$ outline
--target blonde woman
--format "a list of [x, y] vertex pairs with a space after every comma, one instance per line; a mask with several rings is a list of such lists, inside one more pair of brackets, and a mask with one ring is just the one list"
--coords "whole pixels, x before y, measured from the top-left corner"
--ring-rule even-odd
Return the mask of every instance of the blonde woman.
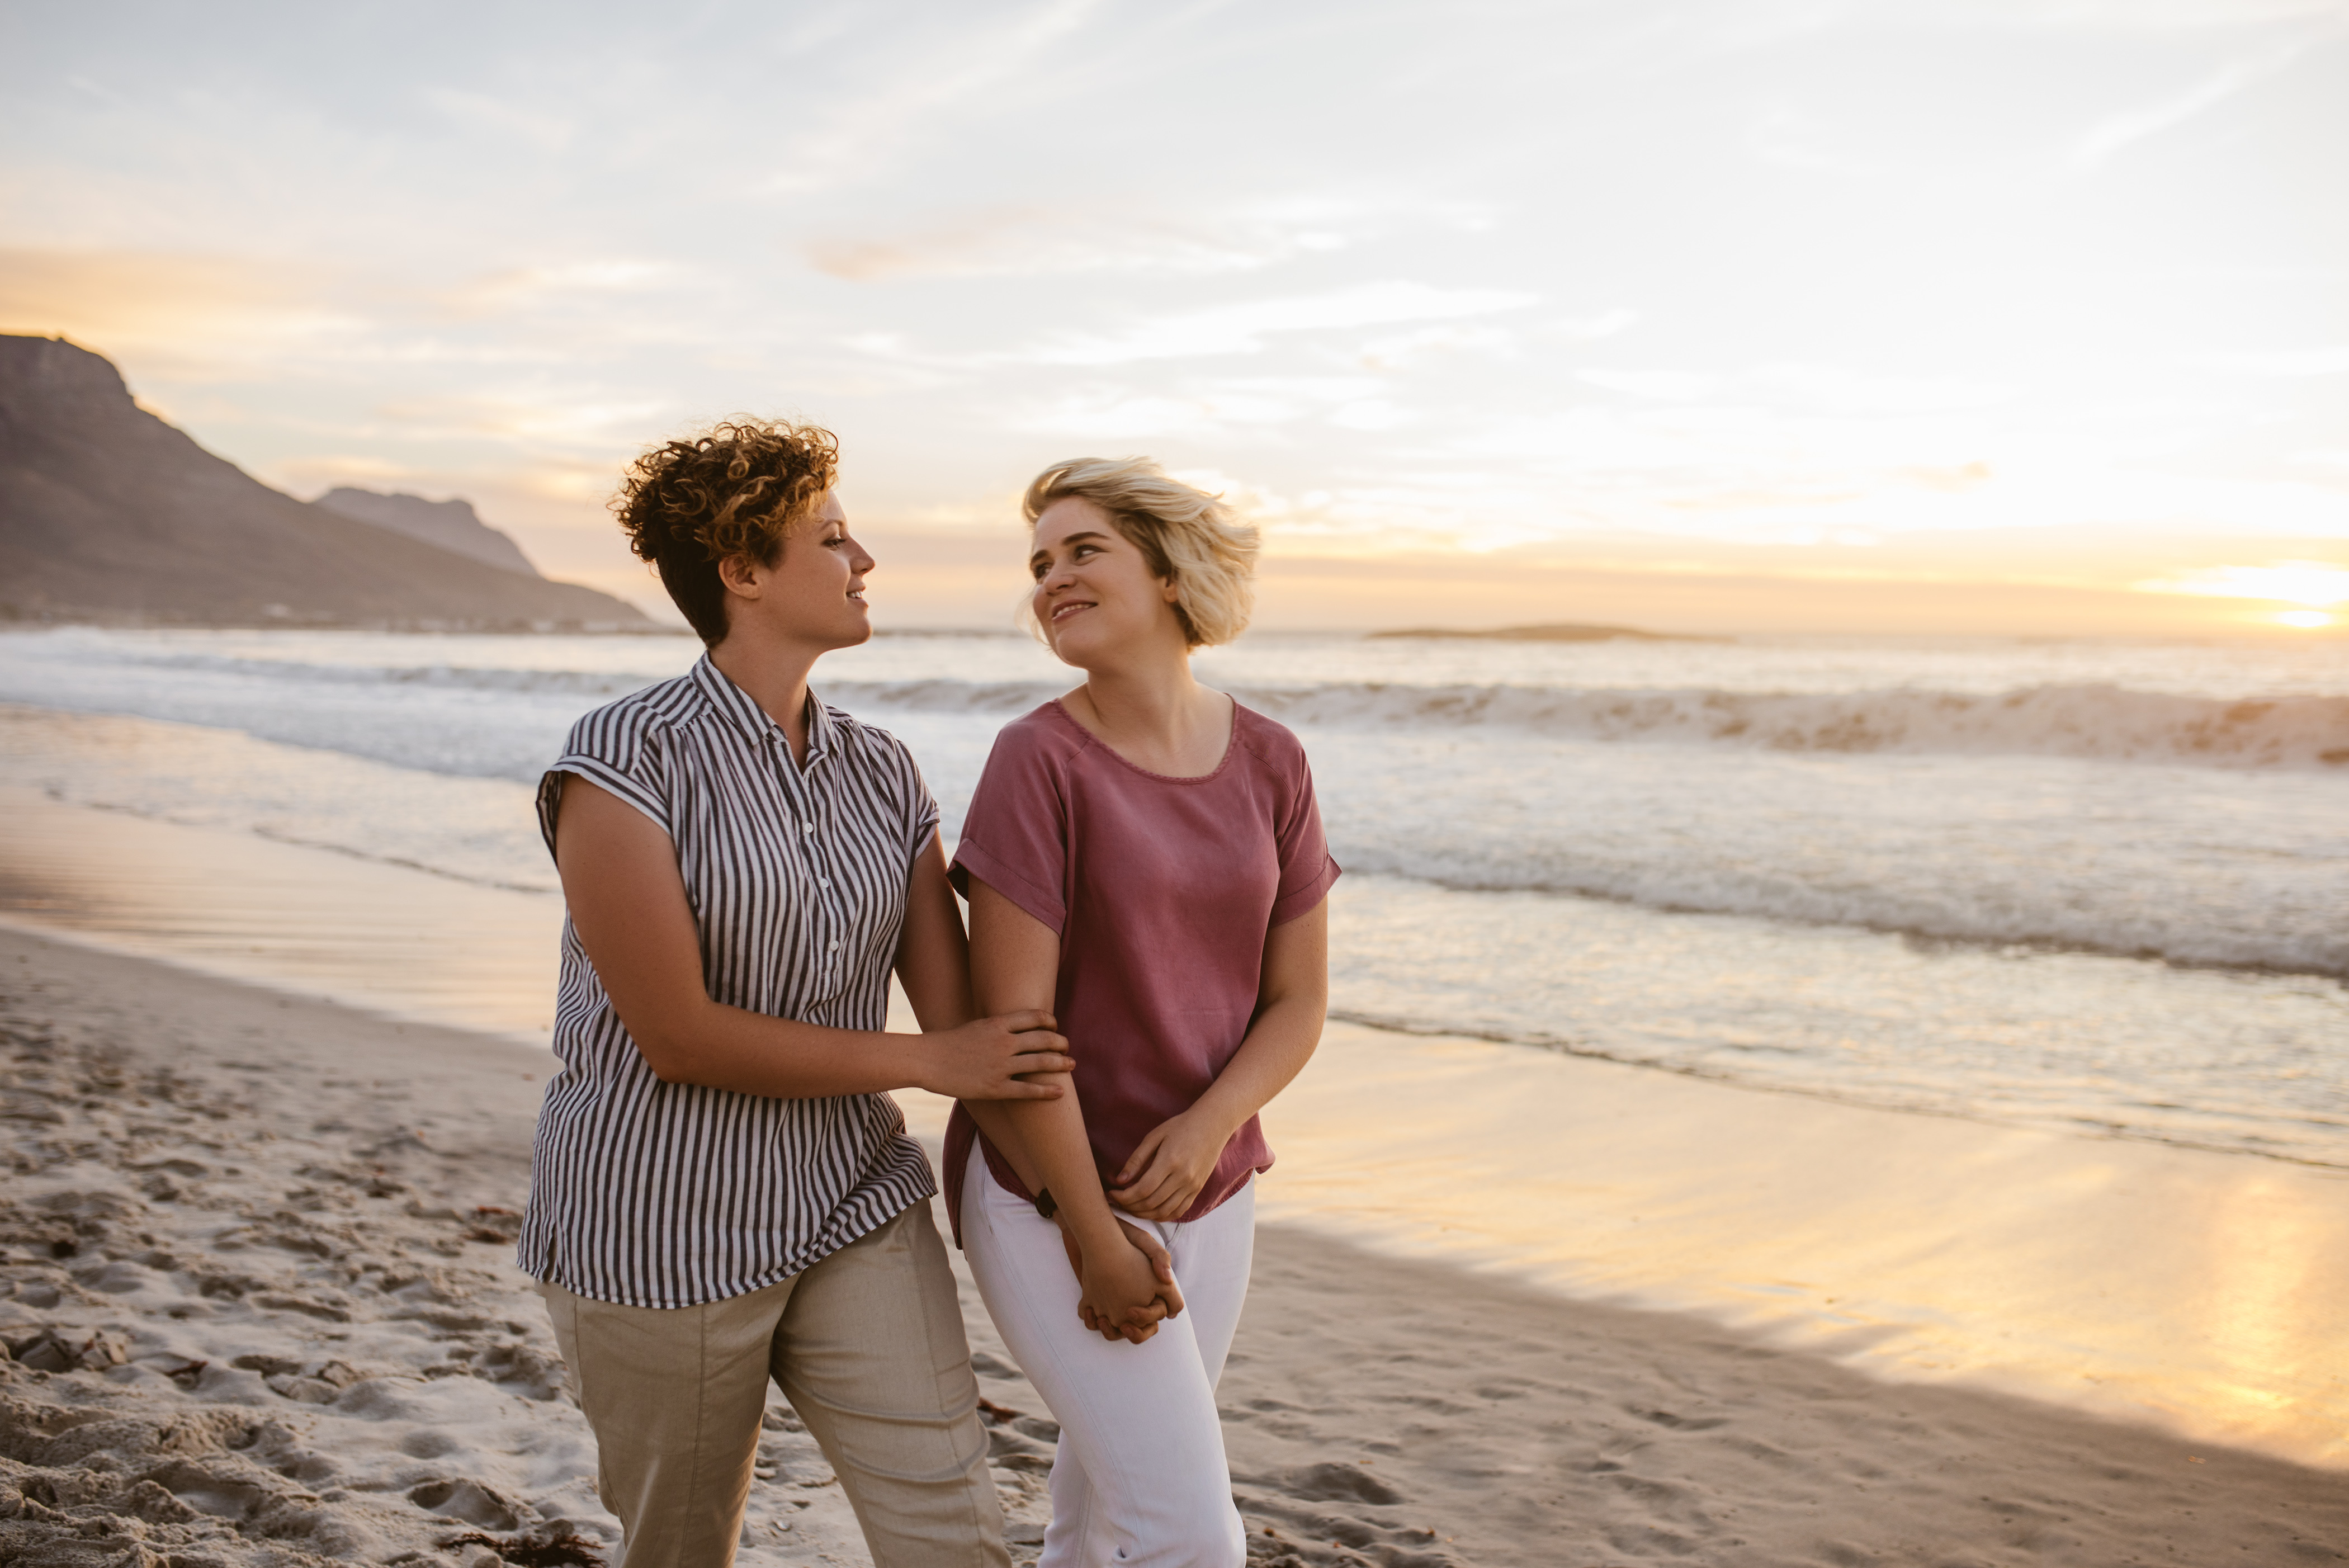
[[1097, 1568], [1104, 1563], [1240, 1568], [1246, 1552], [1219, 1429], [1214, 1393], [1244, 1302], [1252, 1251], [1254, 1177], [1273, 1163], [1256, 1115], [1308, 1062], [1326, 1012], [1326, 895], [1340, 871], [1328, 854], [1305, 754], [1290, 732], [1193, 678], [1191, 652], [1237, 637], [1248, 620], [1256, 535], [1221, 504], [1141, 459], [1056, 463], [1028, 489], [1033, 613], [1055, 655], [1085, 673], [1082, 685], [1007, 726], [998, 739], [964, 826], [953, 876], [970, 901], [974, 991], [980, 1012], [1047, 1011], [1068, 1039], [1076, 1071], [1032, 1077], [1075, 1090], [1053, 1101], [965, 1100], [950, 1124], [945, 1165], [950, 1213], [997, 1327], [1062, 1428], [1051, 1483], [1054, 1511], [1040, 1568]]

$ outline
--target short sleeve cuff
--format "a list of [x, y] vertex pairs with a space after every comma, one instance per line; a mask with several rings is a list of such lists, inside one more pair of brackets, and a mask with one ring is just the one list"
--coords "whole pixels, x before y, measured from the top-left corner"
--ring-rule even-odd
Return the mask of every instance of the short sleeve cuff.
[[978, 845], [966, 838], [957, 846], [951, 872], [956, 887], [968, 897], [968, 879], [975, 876], [1059, 935], [1064, 934], [1066, 910], [1058, 892], [1047, 891]]
[[1333, 858], [1325, 856], [1321, 868], [1311, 880], [1303, 886], [1280, 897], [1273, 906], [1268, 925], [1278, 926], [1308, 913], [1322, 900], [1341, 874], [1341, 870]]
[[542, 778], [537, 802], [542, 833], [551, 855], [554, 853], [556, 819], [564, 774], [574, 774], [602, 787], [653, 821], [666, 834], [671, 833], [663, 802], [647, 793], [641, 784], [603, 761], [579, 753], [567, 753], [550, 768]]

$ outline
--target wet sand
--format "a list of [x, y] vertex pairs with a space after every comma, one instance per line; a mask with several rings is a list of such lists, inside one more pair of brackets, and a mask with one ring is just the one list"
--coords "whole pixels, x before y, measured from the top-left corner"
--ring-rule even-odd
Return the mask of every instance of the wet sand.
[[[1424, 1260], [1610, 1303], [1687, 1312], [1887, 1379], [1985, 1386], [2327, 1468], [2349, 1467], [2349, 1170], [1875, 1109], [1519, 1047], [1331, 1025], [1316, 1062], [1266, 1114], [1282, 1164], [1263, 1186], [1261, 1214], [1390, 1256]], [[555, 895], [488, 888], [297, 845], [61, 804], [33, 789], [0, 787], [0, 916], [242, 980], [536, 1044], [543, 1041], [562, 905]], [[920, 1094], [902, 1096], [916, 1130], [936, 1138], [946, 1107]]]
[[[387, 1019], [13, 929], [0, 931], [9, 1156], [0, 1376], [0, 1559], [36, 1564], [300, 1564], [320, 1560], [548, 1563], [608, 1553], [614, 1527], [592, 1498], [592, 1449], [509, 1242], [544, 1057], [517, 1042]], [[1962, 1386], [1898, 1383], [1698, 1315], [1591, 1303], [1485, 1273], [1372, 1253], [1286, 1222], [1263, 1227], [1256, 1286], [1222, 1395], [1253, 1562], [1288, 1563], [2302, 1563], [2349, 1556], [2349, 1477]], [[863, 1561], [852, 1519], [820, 1456], [780, 1402], [771, 1409], [742, 1562]], [[996, 1476], [1026, 1557], [1040, 1532], [1049, 1422], [966, 1290], [966, 1314], [996, 1427]]]

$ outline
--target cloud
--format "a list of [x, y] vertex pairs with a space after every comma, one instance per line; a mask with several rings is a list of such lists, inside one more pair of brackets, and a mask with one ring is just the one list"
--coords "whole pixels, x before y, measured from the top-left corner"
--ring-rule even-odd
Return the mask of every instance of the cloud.
[[1146, 441], [1182, 438], [1229, 437], [1235, 426], [1262, 427], [1295, 421], [1305, 411], [1297, 405], [1269, 399], [1192, 397], [1111, 389], [1098, 389], [1070, 394], [1018, 410], [1009, 421], [1014, 429], [1090, 441]]
[[480, 276], [437, 295], [437, 304], [461, 318], [521, 309], [562, 300], [647, 293], [678, 285], [690, 277], [692, 269], [680, 263], [616, 258], [579, 260], [549, 266], [512, 269]]
[[1034, 276], [1096, 272], [1195, 275], [1253, 270], [1306, 253], [1343, 248], [1347, 237], [1330, 227], [1288, 225], [1248, 220], [1188, 223], [1109, 212], [1071, 212], [1039, 206], [1010, 206], [970, 213], [941, 224], [886, 239], [819, 239], [802, 247], [811, 264], [828, 275], [860, 283], [910, 277]]
[[1278, 333], [1339, 329], [1414, 321], [1464, 318], [1514, 310], [1537, 303], [1537, 295], [1501, 289], [1447, 289], [1405, 280], [1365, 284], [1319, 295], [1240, 302], [1157, 318], [1113, 335], [1071, 335], [1037, 346], [1019, 357], [1034, 363], [1076, 366], [1104, 366], [1145, 360], [1253, 353], [1263, 349], [1267, 337]]
[[1590, 386], [1639, 398], [1661, 401], [1692, 401], [1717, 397], [1728, 389], [1731, 379], [1716, 373], [1687, 371], [1588, 369], [1578, 372], [1577, 379]]
[[1639, 312], [1619, 306], [1591, 317], [1557, 318], [1544, 324], [1540, 329], [1542, 335], [1573, 342], [1597, 341], [1619, 335], [1638, 324], [1642, 318]]
[[19, 248], [0, 250], [0, 322], [7, 331], [60, 333], [109, 356], [133, 344], [273, 337], [313, 329], [332, 317], [321, 302], [329, 280], [324, 269], [280, 261], [263, 262], [239, 256]]
[[944, 32], [934, 23], [917, 29], [895, 29], [884, 54], [889, 65], [885, 80], [857, 83], [834, 99], [829, 113], [817, 110], [818, 124], [785, 142], [779, 170], [764, 182], [771, 194], [806, 193], [870, 181], [888, 152], [917, 137], [938, 115], [1015, 75], [1039, 55], [1078, 29], [1099, 6], [1099, 0], [1049, 0], [1020, 16], [1007, 21], [972, 10], [977, 25], [920, 54], [907, 50], [910, 41]]
[[1014, 203], [963, 210], [926, 224], [891, 234], [836, 234], [804, 242], [800, 251], [816, 270], [848, 282], [874, 283], [904, 278], [1041, 276], [1107, 272], [1139, 275], [1209, 275], [1255, 270], [1303, 256], [1338, 252], [1401, 231], [1422, 234], [1432, 229], [1481, 234], [1494, 223], [1493, 213], [1475, 202], [1411, 196], [1316, 193], [1256, 200], [1212, 211], [1184, 213], [1118, 204]]
[[1771, 109], [1748, 128], [1743, 141], [1747, 151], [1760, 161], [1785, 168], [1846, 178], [1868, 178], [1887, 171], [1882, 160], [1859, 154], [1840, 144], [1829, 127], [1814, 116], [1785, 105]]
[[1402, 421], [1400, 413], [1377, 397], [1380, 382], [1366, 377], [1261, 377], [1198, 379], [1154, 393], [1115, 385], [1088, 386], [1019, 408], [1009, 421], [1013, 429], [1094, 440], [1238, 439], [1316, 417], [1343, 428], [1384, 429]]
[[2333, 375], [2349, 372], [2349, 344], [2323, 348], [2214, 357], [2204, 362], [2219, 369], [2261, 376], [2294, 378]]
[[2015, 395], [2013, 389], [1996, 383], [1964, 379], [1879, 376], [1830, 365], [1787, 363], [1756, 367], [1734, 372], [1692, 370], [1588, 368], [1576, 374], [1585, 384], [1652, 401], [1671, 403], [1731, 402], [1777, 404], [1844, 415], [1887, 416], [1979, 410], [2007, 401]]
[[673, 411], [665, 402], [649, 400], [591, 400], [591, 397], [536, 396], [521, 391], [513, 394], [429, 395], [378, 405], [376, 416], [398, 428], [404, 439], [512, 441], [585, 450], [595, 453], [615, 452], [633, 439], [632, 432], [653, 427]]
[[531, 110], [487, 95], [443, 88], [429, 88], [421, 95], [427, 104], [466, 130], [485, 130], [523, 140], [543, 151], [559, 152], [571, 143], [576, 129], [568, 119]]
[[2254, 27], [2289, 23], [2349, 20], [2349, 0], [1779, 0], [1787, 21], [1815, 27], [1839, 21], [1881, 25], [1904, 22], [1973, 29], [2135, 34]]
[[2185, 92], [2161, 103], [2112, 116], [2093, 128], [2075, 144], [2066, 158], [2066, 165], [2076, 173], [2093, 172], [2127, 147], [2172, 129], [2201, 114], [2257, 82], [2287, 68], [2304, 50], [2297, 44], [2260, 57], [2230, 64]]

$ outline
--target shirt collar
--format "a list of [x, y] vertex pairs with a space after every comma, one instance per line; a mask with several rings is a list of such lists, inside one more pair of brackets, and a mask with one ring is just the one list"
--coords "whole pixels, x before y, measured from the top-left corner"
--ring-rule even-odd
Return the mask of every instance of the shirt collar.
[[[697, 687], [718, 712], [748, 741], [755, 743], [771, 735], [779, 744], [788, 744], [781, 729], [753, 699], [724, 674], [705, 653], [698, 659], [691, 673]], [[808, 742], [806, 762], [810, 763], [831, 755], [838, 728], [828, 709], [811, 691], [808, 697]]]

